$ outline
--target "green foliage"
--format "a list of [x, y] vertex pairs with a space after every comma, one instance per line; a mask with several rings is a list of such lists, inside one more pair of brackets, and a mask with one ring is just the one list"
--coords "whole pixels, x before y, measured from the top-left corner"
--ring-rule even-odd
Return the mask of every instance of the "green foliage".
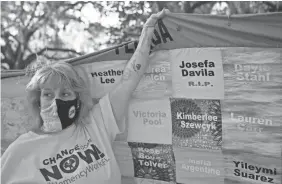
[[[141, 33], [142, 27], [147, 19], [152, 13], [156, 13], [164, 8], [168, 8], [172, 12], [182, 13], [217, 14], [226, 14], [227, 9], [232, 14], [260, 13], [269, 12], [282, 11], [282, 3], [270, 1], [264, 2], [239, 2], [223, 1], [219, 2], [215, 1], [139, 1], [88, 1], [90, 2], [80, 1], [75, 2], [63, 1], [32, 2], [24, 1], [19, 2], [11, 1], [1, 2], [1, 62], [8, 64], [10, 69], [22, 69], [39, 58], [45, 57], [45, 59], [54, 61], [78, 56], [87, 53], [93, 52], [102, 48], [137, 39]], [[108, 22], [102, 18], [115, 14], [117, 20], [115, 24], [109, 26]], [[90, 12], [90, 16], [86, 16], [85, 13]], [[226, 8], [217, 8], [220, 5]]]

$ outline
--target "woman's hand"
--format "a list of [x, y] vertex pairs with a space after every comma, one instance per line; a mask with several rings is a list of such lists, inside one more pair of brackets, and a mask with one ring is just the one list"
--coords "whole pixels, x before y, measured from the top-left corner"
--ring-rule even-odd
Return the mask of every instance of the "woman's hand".
[[155, 14], [152, 14], [146, 22], [144, 26], [144, 28], [149, 27], [154, 27], [157, 22], [157, 20], [163, 18], [165, 15], [166, 14], [171, 12], [167, 9], [163, 9], [162, 11]]
[[158, 20], [163, 18], [166, 14], [170, 13], [171, 12], [167, 9], [163, 9], [161, 12], [154, 14], [151, 15], [144, 25], [142, 31], [141, 35], [139, 39], [139, 43], [137, 49], [136, 49], [137, 51], [141, 49], [143, 47], [142, 51], [147, 48], [149, 47], [150, 48], [152, 38], [154, 33], [154, 29], [156, 24]]
[[124, 70], [122, 79], [120, 84], [112, 91], [111, 91], [109, 95], [114, 115], [120, 128], [124, 126], [122, 124], [125, 113], [128, 109], [129, 100], [131, 99], [131, 95], [136, 88], [144, 73], [147, 69], [149, 61], [149, 55], [153, 36], [154, 32], [154, 28], [158, 20], [164, 17], [168, 10], [164, 10], [156, 14], [151, 15], [149, 19], [146, 22], [143, 28], [136, 51], [128, 62]]

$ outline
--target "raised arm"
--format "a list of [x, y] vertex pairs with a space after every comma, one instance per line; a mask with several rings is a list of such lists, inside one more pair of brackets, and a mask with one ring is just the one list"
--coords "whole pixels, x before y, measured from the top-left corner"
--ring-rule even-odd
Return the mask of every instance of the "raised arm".
[[128, 108], [128, 104], [131, 96], [133, 92], [136, 88], [140, 81], [145, 71], [147, 70], [150, 50], [150, 46], [152, 41], [153, 33], [155, 25], [158, 19], [163, 17], [168, 10], [164, 10], [156, 14], [151, 15], [145, 24], [142, 31], [141, 35], [139, 39], [139, 43], [133, 55], [127, 64], [124, 70], [122, 80], [121, 82], [109, 95], [114, 115], [116, 119], [119, 126], [123, 119], [126, 111]]

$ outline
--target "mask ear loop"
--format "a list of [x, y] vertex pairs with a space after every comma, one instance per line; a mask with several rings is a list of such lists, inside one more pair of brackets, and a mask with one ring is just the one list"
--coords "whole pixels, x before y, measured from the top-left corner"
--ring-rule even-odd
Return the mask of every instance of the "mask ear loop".
[[80, 95], [81, 94], [77, 93], [77, 101], [78, 101], [77, 105], [77, 109], [81, 108], [80, 107], [81, 102], [80, 99]]

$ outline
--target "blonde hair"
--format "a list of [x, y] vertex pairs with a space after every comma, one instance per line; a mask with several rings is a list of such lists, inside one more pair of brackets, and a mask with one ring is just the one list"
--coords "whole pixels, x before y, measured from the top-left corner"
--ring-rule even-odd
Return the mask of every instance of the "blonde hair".
[[76, 94], [80, 101], [81, 107], [79, 115], [75, 123], [81, 122], [82, 118], [86, 116], [89, 112], [93, 106], [93, 103], [88, 85], [86, 83], [79, 75], [72, 65], [65, 62], [58, 62], [51, 65], [45, 66], [38, 70], [27, 85], [26, 89], [27, 93], [27, 100], [29, 107], [30, 105], [30, 110], [35, 119], [36, 123], [32, 129], [38, 131], [42, 125], [43, 121], [40, 115], [40, 101], [41, 89], [42, 87], [49, 77], [56, 76], [60, 77], [58, 82], [62, 85], [68, 85]]

